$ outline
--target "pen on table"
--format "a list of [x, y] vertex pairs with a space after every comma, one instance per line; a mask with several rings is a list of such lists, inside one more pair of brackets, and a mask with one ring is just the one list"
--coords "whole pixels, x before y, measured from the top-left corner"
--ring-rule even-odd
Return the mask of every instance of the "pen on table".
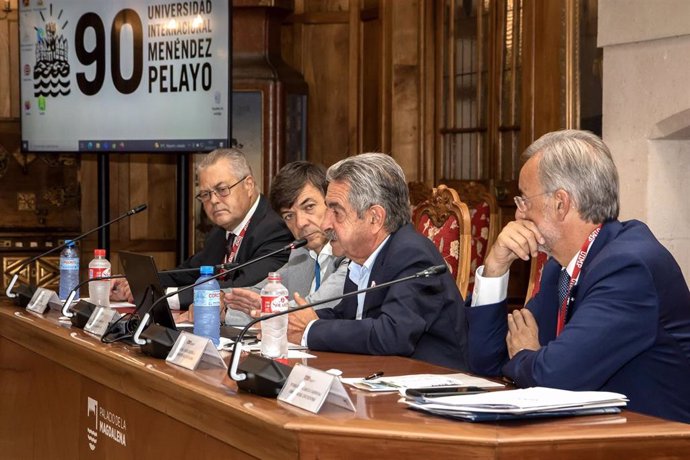
[[372, 380], [380, 377], [384, 375], [384, 373], [383, 371], [379, 371], [365, 377], [364, 380]]

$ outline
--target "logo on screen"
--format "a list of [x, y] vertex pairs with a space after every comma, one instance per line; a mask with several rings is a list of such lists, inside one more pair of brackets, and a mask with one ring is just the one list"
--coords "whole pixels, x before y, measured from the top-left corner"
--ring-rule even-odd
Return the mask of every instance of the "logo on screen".
[[98, 401], [88, 396], [87, 401], [87, 421], [90, 421], [93, 416], [93, 429], [88, 422], [86, 430], [87, 432], [87, 437], [89, 444], [89, 448], [93, 451], [96, 447], [98, 435]]
[[[63, 32], [68, 23], [67, 19], [59, 26], [57, 21], [62, 17], [63, 11], [56, 12], [57, 14], [53, 19], [53, 5], [51, 4], [47, 11], [39, 11], [40, 18], [43, 22], [43, 27], [38, 26], [34, 28], [36, 33], [35, 54], [35, 62], [33, 74], [34, 84], [34, 97], [51, 97], [66, 96], [70, 94], [70, 66], [68, 60], [69, 43]], [[44, 16], [44, 12], [49, 13], [49, 17]]]

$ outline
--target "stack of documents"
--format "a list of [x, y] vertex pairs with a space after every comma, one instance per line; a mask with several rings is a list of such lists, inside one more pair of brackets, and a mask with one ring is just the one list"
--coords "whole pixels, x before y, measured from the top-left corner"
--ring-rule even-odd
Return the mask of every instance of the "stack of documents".
[[414, 374], [398, 376], [381, 377], [373, 379], [361, 378], [341, 378], [342, 382], [362, 390], [374, 392], [402, 392], [406, 389], [433, 388], [468, 387], [491, 388], [503, 388], [503, 384], [495, 382], [482, 378], [473, 376], [463, 373], [455, 373], [453, 374]]
[[618, 413], [628, 400], [624, 395], [610, 392], [592, 391], [571, 391], [540, 387], [532, 388], [489, 392], [477, 394], [437, 397], [424, 397], [401, 399], [402, 403], [409, 405], [413, 409], [447, 417], [470, 421], [489, 421], [549, 417]]

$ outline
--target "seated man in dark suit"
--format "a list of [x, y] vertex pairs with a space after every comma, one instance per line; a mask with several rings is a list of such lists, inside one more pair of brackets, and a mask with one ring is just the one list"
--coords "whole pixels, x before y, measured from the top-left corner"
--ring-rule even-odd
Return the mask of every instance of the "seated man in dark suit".
[[[522, 195], [516, 198], [516, 219], [504, 228], [477, 274], [471, 306], [466, 309], [469, 325], [470, 368], [480, 374], [508, 376], [520, 387], [542, 386], [574, 390], [603, 390], [624, 393], [630, 400], [629, 409], [690, 423], [690, 292], [677, 263], [643, 223], [636, 221], [619, 222], [618, 175], [609, 150], [599, 137], [584, 131], [561, 131], [545, 135], [530, 146], [523, 155], [526, 161], [520, 173], [519, 184]], [[552, 255], [544, 268], [538, 293], [524, 308], [506, 316], [506, 290], [509, 268], [513, 261], [536, 256], [539, 248]]]
[[[308, 309], [289, 315], [289, 341], [301, 343], [314, 350], [381, 355], [401, 355], [457, 369], [466, 369], [465, 322], [462, 299], [451, 275], [446, 272], [439, 276], [417, 279], [344, 299], [336, 307], [318, 310]], [[322, 228], [334, 234], [345, 255], [351, 259], [344, 292], [349, 292], [415, 274], [431, 266], [445, 264], [437, 249], [427, 238], [415, 231], [411, 223], [407, 183], [403, 171], [390, 156], [378, 152], [351, 157], [334, 164], [327, 172], [329, 183], [326, 198], [328, 209]], [[305, 303], [296, 296], [298, 303]]]
[[[205, 156], [197, 168], [200, 192], [195, 197], [201, 202], [208, 217], [215, 225], [207, 235], [203, 248], [176, 268], [197, 268], [203, 265], [215, 265], [234, 262], [240, 264], [276, 250], [293, 241], [293, 237], [282, 219], [269, 207], [267, 199], [259, 193], [249, 165], [243, 153], [235, 149], [218, 149]], [[220, 280], [221, 288], [251, 285], [264, 279], [269, 271], [275, 271], [286, 263], [290, 254], [286, 251], [230, 273], [226, 280]], [[160, 274], [161, 283], [166, 287], [180, 287], [193, 284], [199, 277], [199, 271], [180, 273]], [[114, 301], [126, 297], [127, 283], [118, 280], [113, 287]], [[179, 301], [181, 307], [186, 308], [193, 300], [192, 289], [181, 293]]]

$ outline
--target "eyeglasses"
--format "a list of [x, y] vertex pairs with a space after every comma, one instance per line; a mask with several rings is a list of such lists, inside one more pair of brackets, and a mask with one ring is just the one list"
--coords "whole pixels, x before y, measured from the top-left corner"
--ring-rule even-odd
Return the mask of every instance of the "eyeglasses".
[[529, 209], [527, 204], [530, 199], [546, 194], [551, 193], [551, 191], [547, 191], [539, 194], [533, 195], [529, 197], [518, 196], [514, 196], [514, 201], [517, 207], [520, 212], [525, 212]]
[[211, 190], [202, 191], [195, 196], [197, 200], [203, 203], [207, 202], [211, 199], [211, 195], [214, 194], [219, 197], [226, 197], [230, 195], [232, 189], [246, 179], [249, 176], [245, 176], [239, 180], [235, 183], [229, 186], [223, 185], [215, 187]]

